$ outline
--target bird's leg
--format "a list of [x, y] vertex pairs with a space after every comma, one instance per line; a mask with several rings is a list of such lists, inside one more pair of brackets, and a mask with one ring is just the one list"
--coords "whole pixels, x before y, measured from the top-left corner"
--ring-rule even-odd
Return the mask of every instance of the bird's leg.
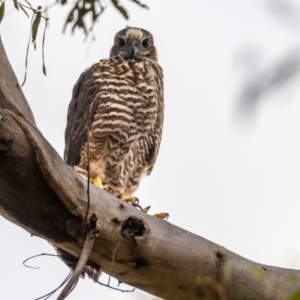
[[92, 179], [92, 183], [99, 188], [103, 189], [103, 186], [102, 181], [100, 177], [101, 176], [96, 175], [98, 176], [96, 176]]

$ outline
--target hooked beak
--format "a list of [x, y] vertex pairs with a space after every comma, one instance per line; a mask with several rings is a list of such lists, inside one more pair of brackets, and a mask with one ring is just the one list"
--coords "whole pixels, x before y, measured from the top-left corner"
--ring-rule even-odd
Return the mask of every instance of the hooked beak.
[[135, 58], [136, 55], [139, 51], [136, 45], [136, 42], [134, 41], [132, 41], [129, 46], [128, 48], [128, 52], [129, 56], [131, 59]]

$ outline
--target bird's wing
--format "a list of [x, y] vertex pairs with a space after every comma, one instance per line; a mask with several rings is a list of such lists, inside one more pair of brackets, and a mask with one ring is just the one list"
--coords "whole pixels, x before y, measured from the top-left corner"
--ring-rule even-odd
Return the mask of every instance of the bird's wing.
[[164, 100], [163, 89], [158, 95], [158, 116], [152, 135], [151, 133], [150, 142], [146, 159], [147, 164], [145, 170], [145, 174], [150, 175], [152, 171], [157, 158], [161, 142], [163, 126], [164, 116]]
[[93, 113], [91, 106], [99, 88], [92, 76], [94, 71], [93, 69], [95, 65], [89, 69], [82, 73], [78, 80], [73, 89], [72, 98], [68, 108], [67, 120], [67, 124], [65, 132], [65, 146], [64, 159], [66, 163], [72, 166], [79, 164], [81, 151], [83, 146], [87, 140], [87, 136], [89, 127], [92, 121]]

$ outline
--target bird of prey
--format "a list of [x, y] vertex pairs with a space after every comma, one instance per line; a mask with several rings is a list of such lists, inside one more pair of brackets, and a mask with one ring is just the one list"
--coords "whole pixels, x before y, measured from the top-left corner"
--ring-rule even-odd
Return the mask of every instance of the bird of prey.
[[74, 87], [72, 99], [69, 105], [65, 135], [66, 146], [64, 156], [66, 163], [74, 167], [78, 173], [87, 178], [89, 164], [90, 178], [93, 184], [128, 202], [134, 203], [136, 199], [133, 195], [139, 185], [142, 176], [150, 174], [157, 158], [162, 136], [164, 113], [163, 72], [157, 60], [157, 53], [152, 34], [144, 29], [128, 27], [116, 33], [109, 59], [103, 59], [82, 73]]
[[[73, 89], [72, 99], [69, 105], [67, 119], [67, 126], [65, 132], [65, 149], [64, 158], [67, 164], [72, 165], [80, 175], [87, 179], [89, 173], [91, 182], [95, 185], [113, 194], [127, 202], [135, 204], [137, 199], [133, 194], [137, 189], [142, 177], [151, 173], [158, 155], [162, 135], [164, 115], [164, 101], [163, 72], [158, 62], [158, 57], [153, 37], [149, 31], [140, 28], [128, 27], [116, 33], [109, 58], [101, 60], [82, 73]], [[100, 267], [91, 264], [85, 270], [92, 278], [97, 280], [100, 274]], [[64, 261], [70, 266], [74, 263], [72, 256], [62, 250], [57, 252], [64, 254]], [[163, 218], [168, 217], [167, 213], [155, 214]]]

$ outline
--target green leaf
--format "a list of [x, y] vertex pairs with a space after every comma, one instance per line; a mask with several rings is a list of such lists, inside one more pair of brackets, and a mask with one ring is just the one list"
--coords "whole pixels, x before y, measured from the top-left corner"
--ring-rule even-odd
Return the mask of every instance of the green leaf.
[[[29, 38], [27, 46], [26, 56], [25, 63], [25, 72], [23, 81], [21, 85], [22, 87], [25, 84], [27, 76], [28, 60], [29, 51], [30, 43], [31, 33], [31, 29], [30, 31]], [[33, 20], [35, 15], [34, 13], [31, 20], [31, 25], [33, 24]]]
[[24, 9], [22, 5], [20, 5], [21, 10], [25, 13], [28, 18], [30, 17], [26, 10]]
[[19, 10], [19, 6], [17, 0], [13, 0], [15, 8], [18, 10]]
[[66, 28], [69, 22], [70, 24], [73, 21], [74, 17], [74, 13], [77, 9], [78, 11], [78, 2], [72, 9], [69, 14], [65, 22], [63, 30], [63, 33], [65, 33]]
[[72, 28], [72, 35], [74, 32], [76, 27], [83, 28], [84, 31], [87, 36], [88, 32], [86, 28], [85, 24], [82, 18], [79, 19], [78, 17], [78, 19], [74, 24]]
[[43, 72], [45, 76], [47, 75], [45, 63], [44, 52], [45, 39], [46, 29], [48, 21], [49, 20], [45, 20], [45, 26], [43, 35], [42, 48], [42, 53], [43, 69], [42, 67], [43, 71]]
[[124, 7], [119, 4], [119, 0], [111, 0], [116, 9], [124, 16], [124, 18], [128, 20], [129, 18], [128, 14]]
[[31, 30], [32, 32], [32, 43], [35, 43], [36, 41], [37, 34], [39, 25], [40, 24], [41, 16], [41, 11], [37, 11], [35, 14], [35, 18], [33, 22]]
[[0, 25], [4, 17], [5, 13], [5, 1], [3, 1], [0, 7]]
[[77, 15], [77, 19], [72, 28], [72, 34], [73, 34], [76, 28], [76, 27], [81, 28], [82, 28], [87, 36], [88, 32], [85, 23], [84, 19], [85, 15], [89, 12], [89, 9], [87, 9], [84, 7], [79, 7], [77, 8], [78, 12]]
[[147, 9], [148, 9], [150, 8], [146, 5], [142, 3], [138, 0], [130, 0], [133, 2], [137, 4], [141, 7]]

